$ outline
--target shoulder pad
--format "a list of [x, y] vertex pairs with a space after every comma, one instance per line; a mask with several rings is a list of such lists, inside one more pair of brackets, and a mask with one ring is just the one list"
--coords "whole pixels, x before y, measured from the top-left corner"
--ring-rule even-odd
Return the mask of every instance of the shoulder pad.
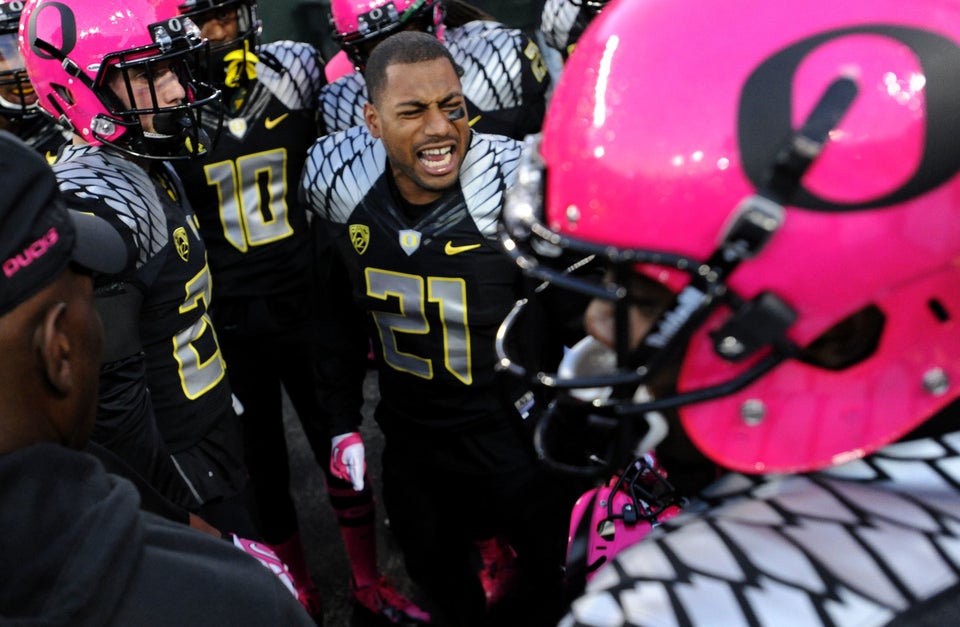
[[147, 172], [128, 159], [94, 146], [67, 146], [54, 168], [61, 191], [81, 198], [99, 201], [117, 220], [108, 220], [127, 229], [137, 249], [137, 267], [141, 266], [158, 253], [168, 242], [165, 216], [161, 199], [157, 195], [155, 186]]
[[[521, 31], [504, 27], [491, 22], [470, 22], [464, 26], [451, 30], [447, 40], [447, 45], [454, 59], [464, 70], [462, 81], [464, 95], [482, 111], [493, 111], [520, 105], [523, 100], [522, 75], [524, 58], [523, 49], [526, 40]], [[491, 24], [500, 27], [494, 29]]]
[[257, 68], [258, 79], [287, 107], [295, 110], [313, 107], [320, 88], [325, 82], [322, 60], [317, 50], [311, 44], [284, 40], [269, 43], [258, 48], [257, 54], [261, 61]]
[[461, 168], [460, 177], [461, 188], [470, 213], [473, 217], [479, 231], [489, 238], [496, 234], [496, 226], [504, 200], [504, 192], [515, 182], [522, 146], [522, 142], [502, 136], [473, 133], [470, 146]]
[[309, 150], [303, 176], [302, 193], [310, 209], [322, 218], [337, 222], [345, 222], [356, 207], [384, 172], [386, 165], [386, 153], [381, 143], [371, 136], [365, 126], [357, 126], [350, 129], [320, 138]]
[[335, 132], [364, 124], [363, 105], [368, 101], [368, 97], [364, 78], [358, 71], [344, 76], [320, 89], [319, 107], [323, 122], [328, 132]]

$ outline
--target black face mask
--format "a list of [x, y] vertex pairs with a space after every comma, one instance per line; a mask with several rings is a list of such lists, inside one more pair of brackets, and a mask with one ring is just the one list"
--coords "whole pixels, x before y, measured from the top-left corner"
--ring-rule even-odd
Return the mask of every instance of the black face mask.
[[155, 134], [145, 134], [143, 140], [148, 152], [155, 157], [166, 158], [189, 158], [201, 155], [211, 148], [212, 142], [210, 136], [201, 126], [198, 119], [189, 111], [176, 110], [158, 113], [153, 118]]

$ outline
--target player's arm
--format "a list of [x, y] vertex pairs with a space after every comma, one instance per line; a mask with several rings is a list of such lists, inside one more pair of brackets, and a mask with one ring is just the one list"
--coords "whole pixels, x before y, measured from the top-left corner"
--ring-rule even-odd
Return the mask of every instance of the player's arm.
[[569, 56], [575, 42], [572, 32], [579, 15], [584, 9], [570, 0], [546, 0], [542, 8], [539, 28], [547, 45], [560, 52], [564, 60]]
[[[355, 304], [346, 268], [332, 243], [322, 236], [317, 238], [316, 261], [319, 297], [317, 324], [319, 331], [318, 367], [319, 391], [323, 405], [331, 415], [331, 436], [357, 431], [362, 420], [361, 407], [363, 403], [363, 382], [366, 377], [369, 342], [364, 323], [365, 317]], [[313, 226], [322, 230], [325, 225], [321, 223]]]
[[114, 452], [161, 493], [170, 498], [181, 497], [188, 488], [174, 466], [169, 453], [157, 427], [147, 384], [146, 364], [139, 337], [139, 315], [143, 297], [141, 291], [130, 283], [116, 282], [97, 288], [95, 304], [104, 328], [104, 349], [100, 368], [98, 409], [93, 439]]
[[518, 104], [489, 111], [479, 111], [475, 108], [470, 111], [471, 115], [479, 114], [483, 122], [478, 129], [484, 132], [505, 135], [517, 139], [521, 139], [528, 134], [539, 132], [543, 122], [547, 101], [547, 93], [551, 84], [551, 78], [539, 46], [524, 31], [512, 30], [512, 42], [516, 47], [520, 60], [521, 86], [521, 97]]
[[[596, 6], [591, 7], [586, 1], [558, 0], [546, 0], [542, 9], [539, 27], [546, 44], [560, 52], [564, 60], [568, 58], [581, 34], [597, 13]], [[597, 5], [606, 4], [604, 0], [597, 0], [592, 4]]]
[[[321, 296], [318, 311], [318, 320], [320, 340], [318, 366], [319, 392], [322, 406], [331, 413], [330, 424], [331, 446], [330, 471], [334, 476], [351, 483], [355, 490], [360, 491], [364, 488], [366, 468], [364, 443], [358, 431], [362, 417], [360, 410], [363, 403], [363, 382], [366, 375], [368, 353], [370, 345], [363, 325], [364, 315], [354, 304], [346, 269], [331, 243], [319, 243], [316, 257]], [[323, 223], [314, 226], [323, 228]]]

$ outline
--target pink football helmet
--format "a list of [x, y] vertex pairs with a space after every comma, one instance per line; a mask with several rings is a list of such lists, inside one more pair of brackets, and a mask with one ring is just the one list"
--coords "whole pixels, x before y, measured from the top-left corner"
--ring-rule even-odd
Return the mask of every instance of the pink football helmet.
[[[28, 74], [36, 89], [42, 107], [89, 143], [109, 145], [134, 156], [159, 159], [188, 158], [203, 154], [210, 143], [199, 122], [201, 107], [219, 98], [219, 92], [208, 84], [195, 80], [191, 69], [205, 48], [195, 24], [179, 17], [163, 18], [150, 0], [29, 0], [24, 6], [20, 27], [19, 43]], [[131, 76], [150, 76], [151, 106], [127, 109], [108, 84], [114, 72], [119, 72], [132, 103]], [[171, 107], [160, 107], [153, 85], [153, 75], [168, 68], [174, 73], [187, 95], [181, 104]], [[140, 116], [153, 115], [155, 131], [147, 132], [142, 128]]]
[[666, 471], [659, 466], [654, 455], [649, 454], [634, 461], [608, 479], [605, 483], [584, 493], [574, 504], [569, 528], [566, 573], [568, 585], [581, 589], [603, 565], [612, 560], [618, 553], [642, 539], [655, 527], [679, 514], [685, 502], [676, 492], [667, 479]]
[[445, 9], [444, 0], [331, 0], [331, 24], [332, 36], [359, 70], [363, 69], [370, 52], [375, 44], [392, 33], [401, 30], [417, 30], [434, 34], [442, 40]]
[[[860, 457], [908, 433], [960, 395], [960, 171], [959, 118], [960, 4], [946, 0], [923, 0], [907, 5], [895, 0], [810, 0], [703, 2], [692, 0], [641, 0], [610, 3], [586, 32], [565, 67], [545, 119], [541, 141], [531, 138], [518, 181], [504, 208], [502, 240], [508, 252], [532, 275], [615, 302], [618, 340], [608, 370], [564, 378], [523, 367], [500, 346], [502, 367], [528, 378], [553, 398], [546, 422], [563, 412], [578, 412], [590, 422], [634, 429], [650, 411], [675, 410], [696, 447], [721, 465], [746, 472], [806, 471]], [[675, 297], [637, 346], [629, 346], [625, 324], [637, 274], [669, 287]], [[611, 268], [606, 284], [591, 283], [565, 272], [554, 260], [562, 250], [595, 255]], [[675, 389], [650, 400], [633, 394], [671, 367], [679, 368]], [[634, 452], [622, 445], [616, 468]], [[513, 322], [508, 318], [500, 334], [509, 334]], [[571, 392], [591, 388], [588, 399]]]

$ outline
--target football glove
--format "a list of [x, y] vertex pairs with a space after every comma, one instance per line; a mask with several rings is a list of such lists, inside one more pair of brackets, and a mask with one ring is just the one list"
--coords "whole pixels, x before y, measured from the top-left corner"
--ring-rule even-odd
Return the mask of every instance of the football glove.
[[333, 475], [352, 484], [354, 491], [362, 491], [364, 487], [364, 477], [366, 469], [364, 444], [358, 432], [350, 432], [335, 436], [331, 440], [330, 470]]
[[289, 569], [269, 546], [263, 543], [241, 538], [235, 534], [230, 534], [234, 546], [255, 558], [265, 567], [276, 575], [294, 598], [299, 598], [292, 575]]

